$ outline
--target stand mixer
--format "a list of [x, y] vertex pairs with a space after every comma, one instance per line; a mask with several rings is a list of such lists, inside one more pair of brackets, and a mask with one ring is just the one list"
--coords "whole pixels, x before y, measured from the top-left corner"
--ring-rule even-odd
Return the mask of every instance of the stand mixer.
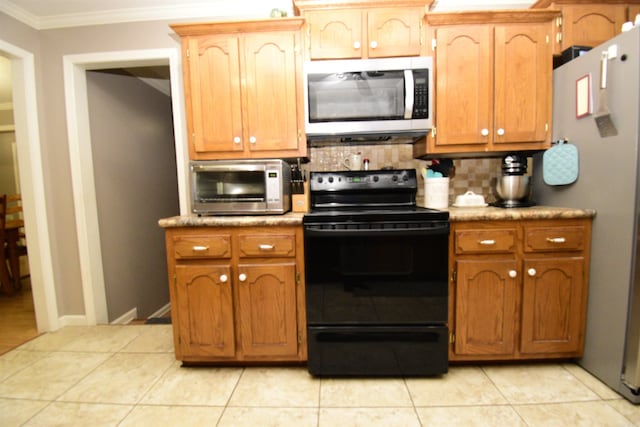
[[527, 157], [517, 154], [509, 154], [504, 157], [501, 164], [502, 176], [497, 178], [496, 187], [496, 192], [499, 200], [492, 204], [493, 206], [505, 208], [513, 208], [534, 206], [533, 202], [529, 200], [530, 190], [530, 177], [526, 175], [527, 169]]

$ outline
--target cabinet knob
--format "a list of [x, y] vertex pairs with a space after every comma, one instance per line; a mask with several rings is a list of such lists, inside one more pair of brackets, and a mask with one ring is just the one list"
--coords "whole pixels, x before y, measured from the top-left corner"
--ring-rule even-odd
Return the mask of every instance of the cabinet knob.
[[242, 273], [240, 274], [239, 275], [239, 280], [242, 282], [246, 281], [247, 277], [246, 274]]
[[252, 136], [250, 136], [249, 141], [251, 144], [255, 144], [256, 142], [256, 137]]
[[355, 41], [353, 44], [353, 48], [355, 49], [359, 49], [361, 48], [361, 44], [360, 41]]
[[517, 271], [515, 270], [510, 270], [508, 274], [510, 278], [516, 278], [517, 276]]
[[505, 134], [505, 130], [503, 128], [499, 128], [497, 131], [497, 133], [499, 136], [503, 136]]
[[535, 269], [533, 268], [529, 268], [527, 271], [528, 275], [532, 277], [534, 277], [536, 274], [537, 273]]
[[370, 48], [375, 49], [378, 47], [378, 42], [374, 40], [370, 42]]
[[222, 283], [226, 283], [228, 279], [228, 276], [225, 274], [221, 274], [219, 278], [220, 282]]
[[237, 136], [233, 138], [233, 142], [237, 144], [239, 144], [241, 142], [241, 138], [238, 136]]
[[489, 130], [485, 128], [481, 130], [481, 135], [484, 136], [488, 136], [489, 134]]

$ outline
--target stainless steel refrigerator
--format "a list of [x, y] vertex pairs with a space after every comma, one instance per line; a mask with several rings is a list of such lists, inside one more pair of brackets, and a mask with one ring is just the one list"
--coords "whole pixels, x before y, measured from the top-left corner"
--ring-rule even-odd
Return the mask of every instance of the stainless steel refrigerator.
[[[578, 148], [579, 170], [577, 181], [571, 184], [557, 186], [545, 184], [543, 169], [544, 157], [541, 152], [533, 157], [532, 197], [538, 205], [561, 206], [593, 209], [597, 211], [593, 224], [586, 334], [584, 356], [578, 363], [613, 389], [634, 403], [640, 403], [640, 250], [640, 156], [639, 152], [640, 90], [640, 27], [618, 36], [554, 70], [553, 83], [553, 140], [565, 139]], [[606, 104], [617, 135], [602, 136], [596, 123], [601, 101], [600, 77], [602, 53], [607, 52]]]

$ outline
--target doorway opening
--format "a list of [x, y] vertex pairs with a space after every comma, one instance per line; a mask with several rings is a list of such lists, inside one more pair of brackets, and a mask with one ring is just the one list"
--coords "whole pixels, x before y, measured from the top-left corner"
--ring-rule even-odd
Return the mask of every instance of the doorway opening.
[[[180, 213], [186, 213], [188, 208], [186, 194], [187, 177], [186, 162], [188, 155], [185, 140], [185, 122], [182, 104], [184, 98], [180, 79], [179, 56], [179, 49], [158, 49], [154, 50], [111, 52], [93, 54], [69, 55], [63, 58], [67, 117], [67, 123], [77, 231], [85, 311], [83, 324], [91, 325], [109, 323], [114, 321], [110, 316], [105, 285], [105, 265], [103, 260], [98, 209], [98, 199], [92, 149], [92, 133], [90, 123], [90, 109], [88, 96], [87, 75], [88, 71], [115, 69], [127, 69], [143, 67], [169, 67], [170, 74], [171, 102], [173, 121], [173, 136], [175, 143], [175, 171], [177, 175], [178, 201]], [[136, 315], [132, 313], [116, 320], [126, 322], [127, 318]], [[153, 165], [143, 164], [142, 168], [153, 167]]]

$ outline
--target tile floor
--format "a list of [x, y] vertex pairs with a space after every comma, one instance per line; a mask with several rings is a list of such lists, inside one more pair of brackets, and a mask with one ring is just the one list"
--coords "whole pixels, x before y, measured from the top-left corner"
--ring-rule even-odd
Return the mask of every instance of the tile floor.
[[124, 326], [68, 327], [41, 336], [0, 357], [0, 426], [252, 426], [364, 426], [368, 427], [455, 426], [640, 426], [640, 407], [630, 404], [575, 364], [532, 364], [496, 366], [454, 366], [442, 378], [372, 379], [318, 379], [311, 377], [303, 367], [231, 368], [212, 367], [182, 368], [174, 358], [170, 325], [129, 325]]

